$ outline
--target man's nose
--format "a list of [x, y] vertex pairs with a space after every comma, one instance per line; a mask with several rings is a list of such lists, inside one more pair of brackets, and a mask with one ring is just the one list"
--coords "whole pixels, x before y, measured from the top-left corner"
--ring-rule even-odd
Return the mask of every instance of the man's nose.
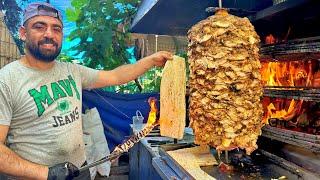
[[48, 27], [44, 33], [44, 37], [51, 38], [52, 38], [54, 34], [53, 29], [49, 28]]

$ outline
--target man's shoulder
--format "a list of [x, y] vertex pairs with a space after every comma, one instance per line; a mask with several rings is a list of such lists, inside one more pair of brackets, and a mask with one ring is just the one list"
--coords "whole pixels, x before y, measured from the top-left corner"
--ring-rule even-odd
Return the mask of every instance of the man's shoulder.
[[57, 64], [56, 68], [63, 69], [67, 69], [68, 71], [75, 72], [79, 72], [79, 71], [83, 65], [77, 64], [78, 63], [69, 62], [65, 62], [57, 61], [57, 63], [55, 64]]
[[70, 62], [56, 61], [57, 65], [61, 67], [73, 67], [77, 65], [78, 64], [75, 64]]
[[14, 66], [12, 65], [17, 65], [17, 64], [19, 60], [17, 59], [14, 60], [9, 63], [5, 65], [1, 68], [0, 69], [0, 70], [6, 68]]
[[9, 73], [18, 66], [19, 62], [18, 64], [18, 60], [15, 60], [5, 65], [4, 67], [0, 68], [0, 76], [3, 77], [5, 77], [3, 76]]
[[14, 61], [5, 65], [4, 67], [0, 68], [0, 82], [1, 86], [5, 86], [8, 87], [11, 81], [12, 77], [13, 75], [14, 77], [14, 71], [15, 67], [19, 64], [17, 64], [17, 60]]

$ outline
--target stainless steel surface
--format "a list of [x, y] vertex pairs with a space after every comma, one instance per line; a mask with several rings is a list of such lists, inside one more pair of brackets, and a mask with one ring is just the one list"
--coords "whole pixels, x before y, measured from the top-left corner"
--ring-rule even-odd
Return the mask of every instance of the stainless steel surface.
[[[253, 153], [249, 156], [245, 155], [245, 153], [237, 150], [233, 150], [228, 152], [229, 153], [224, 152], [221, 157], [223, 160], [227, 157], [222, 157], [227, 155], [230, 163], [228, 164], [234, 167], [233, 171], [228, 172], [221, 171], [218, 166], [204, 166], [200, 168], [213, 177], [217, 179], [277, 179], [280, 177], [285, 177], [288, 179], [307, 179], [305, 180], [314, 179], [319, 179], [320, 176], [307, 170], [292, 163], [280, 157], [262, 150], [258, 150]], [[184, 169], [172, 158], [167, 154], [167, 151], [177, 150], [178, 149], [192, 147], [195, 145], [191, 144], [187, 145], [171, 144], [172, 145], [166, 144], [168, 145], [161, 145], [159, 150], [162, 159], [169, 168], [174, 171], [178, 178], [185, 179], [192, 179], [192, 176]], [[213, 148], [210, 152], [216, 152]], [[218, 157], [217, 160], [219, 162]]]

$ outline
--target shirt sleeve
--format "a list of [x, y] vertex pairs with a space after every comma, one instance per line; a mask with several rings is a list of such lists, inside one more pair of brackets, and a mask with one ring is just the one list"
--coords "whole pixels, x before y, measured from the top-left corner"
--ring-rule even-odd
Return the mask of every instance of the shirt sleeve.
[[76, 65], [79, 70], [81, 78], [82, 86], [83, 89], [88, 89], [92, 84], [96, 82], [98, 78], [98, 74], [99, 70], [94, 69], [84, 66], [76, 64]]
[[9, 126], [11, 122], [12, 116], [12, 105], [11, 100], [12, 100], [9, 88], [7, 85], [0, 81], [0, 125], [7, 125]]

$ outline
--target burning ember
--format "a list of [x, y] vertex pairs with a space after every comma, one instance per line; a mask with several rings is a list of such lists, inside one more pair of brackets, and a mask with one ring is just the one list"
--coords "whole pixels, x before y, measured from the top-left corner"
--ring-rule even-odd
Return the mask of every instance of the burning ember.
[[269, 35], [265, 37], [265, 44], [275, 44], [278, 40], [271, 34], [269, 34]]

